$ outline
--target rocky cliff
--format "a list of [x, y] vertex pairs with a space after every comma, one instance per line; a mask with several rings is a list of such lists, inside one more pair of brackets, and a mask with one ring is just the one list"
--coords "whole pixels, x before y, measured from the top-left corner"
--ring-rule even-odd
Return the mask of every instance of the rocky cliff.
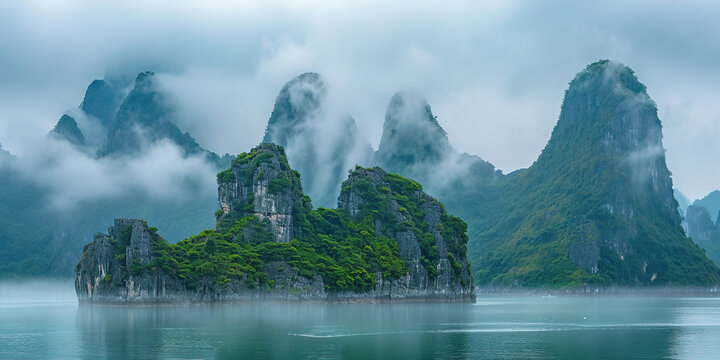
[[219, 204], [217, 229], [206, 231], [173, 245], [169, 244], [142, 220], [117, 219], [107, 234], [97, 234], [94, 242], [86, 246], [76, 273], [76, 291], [81, 302], [132, 302], [227, 301], [259, 299], [332, 301], [474, 301], [473, 283], [466, 251], [467, 238], [465, 222], [446, 213], [441, 203], [424, 193], [418, 183], [378, 169], [356, 168], [343, 184], [338, 209], [311, 209], [309, 197], [303, 195], [298, 173], [290, 168], [282, 148], [272, 144], [263, 144], [248, 153], [237, 156], [230, 169], [218, 174]]
[[[303, 212], [308, 210], [311, 206], [307, 198], [303, 196], [299, 173], [291, 169], [287, 161], [283, 148], [269, 144], [264, 144], [254, 150], [254, 154], [241, 154], [232, 163], [231, 168], [218, 174], [218, 195], [221, 211], [218, 215], [219, 228], [230, 228], [237, 220], [248, 217], [256, 217], [259, 221], [268, 223], [270, 232], [274, 235], [275, 241], [285, 243], [299, 236], [301, 231]], [[253, 235], [245, 233], [246, 237]]]
[[357, 167], [343, 184], [338, 203], [339, 208], [349, 214], [355, 222], [371, 221], [375, 234], [395, 239], [398, 245], [399, 257], [408, 264], [409, 269], [406, 285], [408, 292], [423, 294], [445, 294], [452, 290], [459, 296], [471, 293], [472, 281], [469, 263], [466, 256], [467, 237], [466, 232], [466, 224], [459, 219], [449, 216], [440, 202], [423, 192], [419, 184], [396, 175], [387, 173], [378, 167], [370, 169]]

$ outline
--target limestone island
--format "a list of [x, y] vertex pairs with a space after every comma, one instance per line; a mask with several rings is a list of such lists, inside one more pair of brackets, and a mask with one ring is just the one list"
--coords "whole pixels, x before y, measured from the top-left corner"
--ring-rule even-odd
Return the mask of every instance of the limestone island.
[[249, 301], [258, 300], [334, 302], [410, 302], [415, 301], [470, 302], [475, 300], [473, 280], [466, 252], [468, 239], [466, 222], [447, 213], [441, 203], [424, 192], [417, 182], [374, 168], [356, 167], [342, 185], [337, 209], [312, 208], [310, 198], [303, 193], [298, 172], [290, 168], [283, 148], [273, 144], [263, 144], [234, 158], [230, 168], [217, 175], [220, 210], [216, 212], [216, 229], [206, 231], [171, 245], [143, 220], [117, 219], [106, 234], [98, 233], [85, 248], [76, 269], [75, 288], [80, 303], [173, 303]]

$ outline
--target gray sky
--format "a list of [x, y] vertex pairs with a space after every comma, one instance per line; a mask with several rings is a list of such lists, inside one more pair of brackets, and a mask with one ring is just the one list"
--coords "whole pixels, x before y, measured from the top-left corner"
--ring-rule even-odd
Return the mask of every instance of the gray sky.
[[531, 165], [543, 148], [556, 121], [566, 85], [586, 64], [606, 57], [632, 67], [658, 105], [663, 123], [668, 162], [676, 186], [693, 199], [720, 187], [720, 163], [714, 155], [720, 153], [720, 65], [720, 6], [710, 2], [628, 1], [513, 1], [501, 2], [461, 1], [366, 1], [238, 2], [154, 1], [152, 6], [143, 1], [0, 1], [0, 143], [15, 154], [23, 154], [35, 147], [64, 111], [78, 105], [90, 80], [107, 76], [132, 76], [141, 70], [154, 70], [180, 106], [181, 126], [207, 148], [219, 152], [244, 152], [260, 141], [275, 98], [284, 82], [305, 71], [318, 71], [328, 80], [331, 111], [351, 113], [365, 137], [375, 146], [379, 143], [385, 108], [392, 94], [401, 88], [423, 92], [456, 149], [481, 156], [506, 172]]

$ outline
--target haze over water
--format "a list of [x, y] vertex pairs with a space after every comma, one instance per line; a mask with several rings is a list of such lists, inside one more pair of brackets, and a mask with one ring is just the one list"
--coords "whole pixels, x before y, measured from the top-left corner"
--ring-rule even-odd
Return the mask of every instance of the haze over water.
[[714, 359], [720, 351], [720, 298], [573, 296], [482, 297], [474, 304], [234, 304], [162, 306], [78, 306], [70, 283], [4, 284], [0, 285], [0, 359], [114, 359], [129, 358], [144, 359], [245, 358], [300, 359], [304, 358], [397, 359], [425, 358], [492, 359], [540, 358], [549, 359], [640, 358]]

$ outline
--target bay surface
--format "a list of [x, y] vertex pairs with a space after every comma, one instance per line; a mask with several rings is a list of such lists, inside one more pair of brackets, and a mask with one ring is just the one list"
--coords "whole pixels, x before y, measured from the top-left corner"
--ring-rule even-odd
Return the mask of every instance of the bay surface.
[[415, 359], [608, 359], [716, 359], [720, 358], [720, 298], [692, 297], [614, 296], [481, 296], [475, 304], [238, 304], [159, 306], [78, 306], [71, 283], [38, 282], [19, 284], [0, 283], [0, 359], [236, 359]]

